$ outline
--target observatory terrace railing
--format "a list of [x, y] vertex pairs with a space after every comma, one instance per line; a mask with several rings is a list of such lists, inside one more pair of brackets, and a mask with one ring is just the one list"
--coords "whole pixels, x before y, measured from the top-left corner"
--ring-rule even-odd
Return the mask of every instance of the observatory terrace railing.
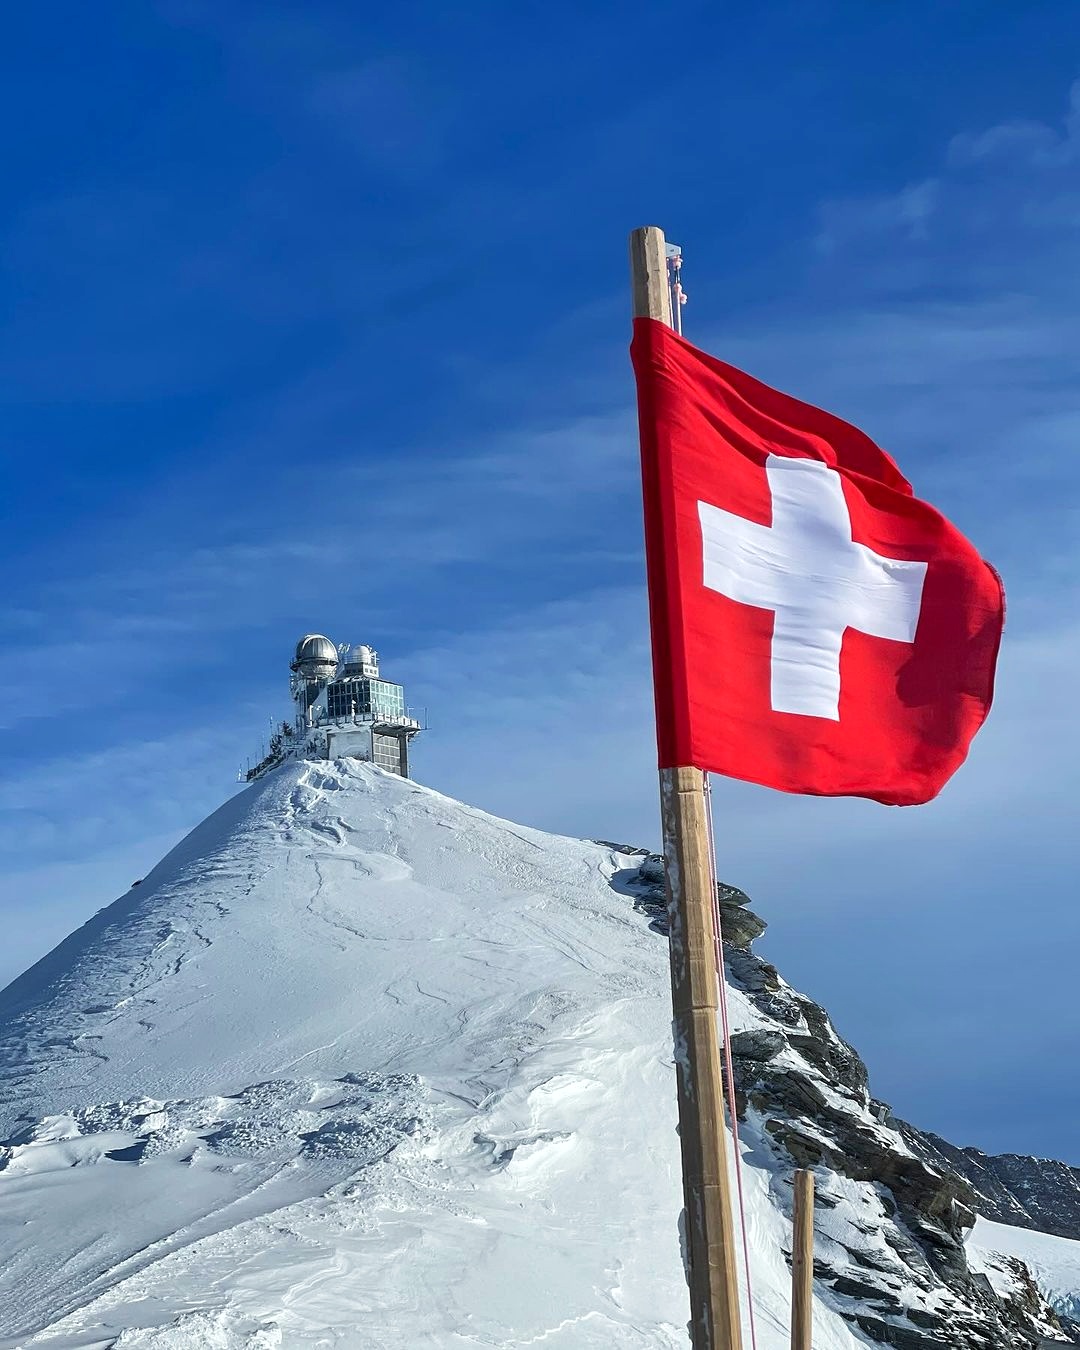
[[291, 757], [301, 758], [307, 753], [325, 752], [325, 746], [320, 746], [311, 735], [328, 728], [342, 727], [391, 727], [418, 732], [427, 730], [427, 709], [407, 708], [404, 714], [359, 713], [337, 718], [323, 717], [311, 726], [299, 729], [285, 722], [272, 736], [267, 751], [257, 763], [241, 769], [238, 774], [238, 781], [253, 781]]

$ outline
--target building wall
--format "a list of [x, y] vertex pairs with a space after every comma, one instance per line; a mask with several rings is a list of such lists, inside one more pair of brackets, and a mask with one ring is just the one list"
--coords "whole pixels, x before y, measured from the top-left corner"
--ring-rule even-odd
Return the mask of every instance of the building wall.
[[408, 764], [407, 741], [403, 736], [391, 735], [374, 731], [368, 726], [331, 727], [326, 728], [326, 748], [327, 758], [352, 757], [375, 763], [379, 767], [408, 777]]
[[406, 744], [404, 738], [377, 732], [372, 732], [373, 745], [372, 750], [374, 762], [380, 767], [407, 777], [407, 767]]
[[332, 759], [344, 756], [371, 761], [373, 757], [372, 746], [372, 732], [370, 727], [353, 727], [337, 728], [329, 727], [327, 731], [327, 757]]

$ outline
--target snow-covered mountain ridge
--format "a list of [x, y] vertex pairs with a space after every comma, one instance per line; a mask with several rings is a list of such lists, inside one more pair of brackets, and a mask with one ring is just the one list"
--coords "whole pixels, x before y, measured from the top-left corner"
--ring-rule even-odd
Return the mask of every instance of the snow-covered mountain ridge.
[[[0, 1271], [0, 1347], [386, 1347], [683, 1347], [687, 1300], [676, 1233], [680, 1200], [667, 966], [657, 860], [614, 846], [552, 836], [501, 821], [357, 761], [287, 765], [225, 804], [131, 891], [0, 994]], [[1036, 1288], [1002, 1258], [964, 1258], [970, 1191], [962, 1177], [921, 1157], [868, 1093], [863, 1066], [820, 1011], [748, 948], [761, 926], [732, 891], [725, 892], [759, 1350], [787, 1350], [791, 1175], [795, 1163], [814, 1165], [818, 1180], [816, 1350], [876, 1345], [1023, 1350], [1063, 1331]], [[1053, 1297], [1068, 1298], [1068, 1256], [1055, 1248]]]
[[1080, 1240], [1080, 1169], [1055, 1160], [1015, 1154], [988, 1155], [973, 1147], [958, 1148], [933, 1133], [917, 1131], [905, 1124], [904, 1132], [932, 1165], [948, 1167], [964, 1176], [972, 1186], [975, 1195], [974, 1207], [979, 1214], [996, 1223], [1030, 1229], [1073, 1240]]

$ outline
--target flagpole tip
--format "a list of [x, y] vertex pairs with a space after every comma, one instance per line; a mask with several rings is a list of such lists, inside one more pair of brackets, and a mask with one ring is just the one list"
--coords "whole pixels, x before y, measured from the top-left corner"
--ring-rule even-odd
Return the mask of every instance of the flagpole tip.
[[634, 316], [654, 318], [672, 327], [671, 301], [664, 231], [658, 226], [644, 226], [632, 231], [629, 237], [629, 246]]

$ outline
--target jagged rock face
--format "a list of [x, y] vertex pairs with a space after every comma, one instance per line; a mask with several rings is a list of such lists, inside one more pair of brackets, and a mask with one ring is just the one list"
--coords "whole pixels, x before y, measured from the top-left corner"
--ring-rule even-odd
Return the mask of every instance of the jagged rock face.
[[[752, 952], [750, 943], [766, 929], [740, 890], [721, 884], [718, 894], [729, 988], [749, 1001], [757, 1014], [757, 1025], [732, 1037], [739, 1118], [745, 1141], [757, 1140], [780, 1158], [782, 1177], [801, 1167], [814, 1169], [817, 1189], [815, 1271], [819, 1295], [872, 1340], [902, 1350], [1028, 1350], [1068, 1339], [1068, 1332], [1040, 1295], [1024, 1267], [1015, 1298], [999, 1297], [984, 1276], [970, 1272], [963, 1240], [982, 1205], [976, 1186], [940, 1145], [933, 1151], [911, 1127], [901, 1127], [870, 1093], [866, 1067], [854, 1049], [837, 1034], [824, 1010], [786, 984], [773, 966]], [[650, 854], [639, 868], [637, 906], [654, 915], [653, 925], [666, 932], [662, 859]], [[790, 1208], [790, 1189], [776, 1201]], [[1011, 1210], [1005, 1222], [1019, 1222]]]
[[923, 1132], [905, 1122], [897, 1121], [898, 1127], [911, 1148], [933, 1165], [948, 1167], [966, 1178], [973, 1188], [975, 1210], [988, 1219], [1072, 1239], [1080, 1239], [1080, 1170], [1057, 1161], [1012, 1154], [992, 1156], [970, 1147], [960, 1148], [931, 1133]]

